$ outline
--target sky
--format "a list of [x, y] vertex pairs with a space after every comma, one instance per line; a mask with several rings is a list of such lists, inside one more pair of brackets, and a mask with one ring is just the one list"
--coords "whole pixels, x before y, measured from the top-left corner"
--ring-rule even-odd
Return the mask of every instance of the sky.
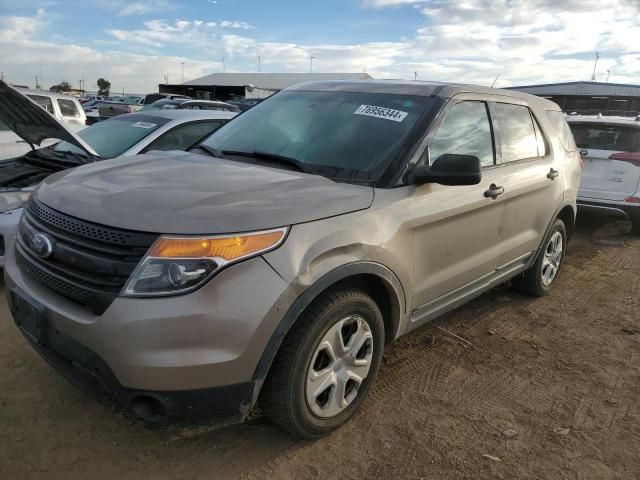
[[596, 50], [600, 54], [595, 77], [599, 81], [640, 84], [640, 0], [300, 0], [296, 1], [274, 0], [0, 0], [0, 71], [5, 80], [34, 87], [37, 75], [45, 88], [65, 80], [77, 87], [82, 78], [87, 89], [95, 89], [99, 76], [111, 81], [113, 92], [153, 93], [168, 75], [169, 83], [178, 83], [216, 72], [257, 72], [259, 55], [261, 72], [309, 72], [312, 56], [314, 72], [365, 72], [376, 78], [451, 81], [491, 85], [499, 74], [496, 87], [568, 81], [591, 80]]

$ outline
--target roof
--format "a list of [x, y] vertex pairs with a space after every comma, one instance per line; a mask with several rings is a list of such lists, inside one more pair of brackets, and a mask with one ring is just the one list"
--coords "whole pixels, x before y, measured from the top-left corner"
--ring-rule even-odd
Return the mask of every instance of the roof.
[[39, 95], [54, 98], [61, 98], [74, 100], [78, 100], [77, 97], [70, 95], [59, 93], [53, 92], [46, 90], [39, 90], [20, 88], [16, 88], [19, 92], [25, 95]]
[[201, 86], [220, 86], [243, 87], [247, 85], [252, 85], [257, 88], [271, 90], [281, 90], [297, 83], [319, 80], [368, 80], [373, 77], [365, 73], [215, 73], [183, 83], [182, 85]]
[[358, 92], [399, 94], [421, 96], [435, 96], [449, 98], [456, 94], [467, 93], [474, 93], [486, 95], [498, 95], [521, 99], [531, 104], [542, 105], [545, 109], [560, 110], [556, 104], [543, 98], [517, 91], [500, 89], [476, 85], [436, 82], [397, 80], [371, 80], [365, 81], [321, 81], [296, 84], [286, 90], [333, 91]]
[[[232, 112], [209, 110], [195, 110], [185, 109], [183, 110], [175, 109], [169, 110], [157, 110], [143, 111], [126, 114], [128, 117], [140, 115], [155, 117], [166, 118], [173, 120], [178, 120], [182, 122], [192, 120], [224, 119], [228, 119], [232, 118], [238, 114], [237, 112]], [[123, 114], [113, 118], [125, 118]]]
[[509, 87], [508, 90], [515, 90], [537, 95], [576, 95], [599, 96], [640, 96], [640, 85], [620, 84], [600, 82], [576, 81], [578, 82], [570, 82], [549, 84]]

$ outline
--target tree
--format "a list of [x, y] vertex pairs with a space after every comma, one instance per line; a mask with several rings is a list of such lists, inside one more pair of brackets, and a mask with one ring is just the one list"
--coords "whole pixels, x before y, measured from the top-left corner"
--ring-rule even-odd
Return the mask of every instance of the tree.
[[67, 92], [71, 91], [72, 87], [70, 83], [67, 81], [61, 81], [60, 83], [51, 87], [50, 86], [50, 91], [59, 93], [62, 92]]
[[104, 96], [109, 96], [110, 89], [111, 83], [105, 79], [101, 77], [96, 81], [99, 90], [97, 95]]

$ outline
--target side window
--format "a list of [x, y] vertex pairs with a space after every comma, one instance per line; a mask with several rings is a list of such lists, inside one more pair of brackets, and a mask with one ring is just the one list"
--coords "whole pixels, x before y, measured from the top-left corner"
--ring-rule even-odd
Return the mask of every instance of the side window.
[[202, 139], [219, 128], [225, 121], [218, 120], [214, 122], [209, 122], [193, 123], [177, 127], [159, 138], [147, 149], [148, 151], [159, 150], [165, 151], [174, 150], [185, 150], [194, 145]]
[[562, 112], [558, 111], [547, 111], [547, 116], [549, 119], [559, 137], [564, 148], [568, 151], [575, 151], [576, 147], [572, 133], [572, 132]]
[[39, 95], [27, 95], [29, 98], [37, 103], [48, 112], [52, 114], [54, 114], [53, 106], [50, 98], [45, 96]]
[[[496, 120], [500, 132], [502, 159], [502, 163], [532, 158], [540, 156], [538, 152], [538, 139], [532, 115], [528, 107], [525, 106], [501, 103], [494, 104]], [[542, 135], [538, 138], [542, 139]]]
[[62, 99], [57, 99], [57, 102], [60, 109], [61, 113], [64, 117], [75, 117], [79, 116], [79, 112], [74, 101], [70, 100]]
[[429, 152], [431, 164], [443, 154], [473, 155], [479, 158], [482, 166], [489, 166], [494, 165], [494, 152], [491, 128], [486, 104], [483, 102], [469, 101], [456, 104], [447, 114], [429, 144]]

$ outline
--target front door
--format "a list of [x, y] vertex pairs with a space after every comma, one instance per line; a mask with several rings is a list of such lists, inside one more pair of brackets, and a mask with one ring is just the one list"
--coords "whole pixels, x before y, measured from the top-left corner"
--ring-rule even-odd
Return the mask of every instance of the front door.
[[481, 101], [452, 101], [454, 104], [445, 112], [445, 116], [428, 143], [428, 150], [431, 163], [444, 154], [474, 155], [480, 158], [483, 169], [481, 184], [468, 186], [446, 186], [435, 184], [419, 185], [414, 192], [414, 285], [412, 311], [419, 311], [443, 295], [453, 291], [495, 271], [499, 252], [497, 240], [503, 212], [503, 203], [500, 196], [492, 198], [485, 195], [492, 185], [500, 187], [502, 174], [496, 166], [493, 134], [487, 104]]

